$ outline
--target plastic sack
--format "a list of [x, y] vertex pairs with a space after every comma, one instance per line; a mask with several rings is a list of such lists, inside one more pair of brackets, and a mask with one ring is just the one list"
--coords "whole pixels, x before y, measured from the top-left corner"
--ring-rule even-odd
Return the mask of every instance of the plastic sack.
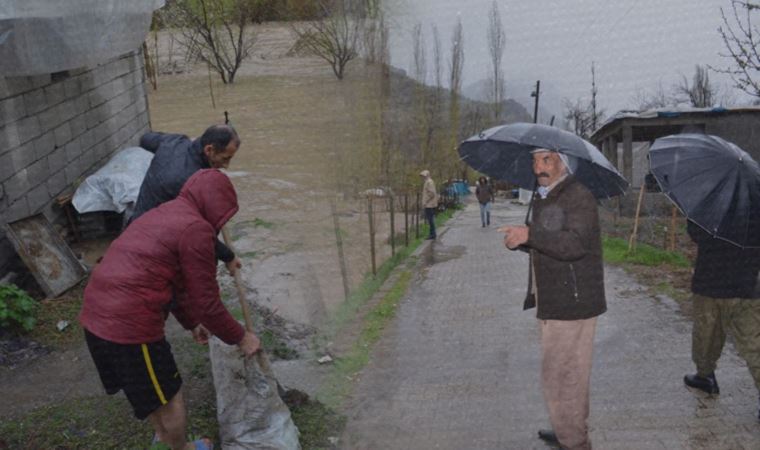
[[276, 381], [272, 374], [264, 374], [254, 358], [243, 359], [236, 346], [226, 345], [217, 338], [212, 338], [209, 343], [213, 377], [217, 400], [217, 414], [222, 450], [297, 450], [301, 448], [298, 439], [299, 433], [291, 418], [290, 411], [279, 396]]
[[137, 200], [141, 185], [154, 155], [139, 147], [131, 147], [123, 150], [114, 155], [105, 165], [92, 175], [86, 178], [84, 182], [77, 188], [72, 200], [72, 204], [79, 213], [85, 213], [99, 211], [113, 211], [121, 213]]

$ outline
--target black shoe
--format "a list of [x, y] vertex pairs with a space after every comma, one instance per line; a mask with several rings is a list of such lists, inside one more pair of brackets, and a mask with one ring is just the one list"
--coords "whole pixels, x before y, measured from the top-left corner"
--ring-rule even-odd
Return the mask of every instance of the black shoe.
[[482, 227], [486, 227], [486, 224], [482, 224]]
[[705, 377], [700, 376], [697, 374], [689, 374], [684, 377], [684, 383], [688, 386], [702, 391], [709, 394], [719, 394], [719, 387], [714, 372]]
[[549, 444], [559, 446], [559, 442], [557, 437], [554, 431], [549, 429], [540, 429], [538, 432], [538, 437], [542, 440]]
[[428, 240], [435, 240], [436, 238], [436, 236], [429, 236], [425, 239]]

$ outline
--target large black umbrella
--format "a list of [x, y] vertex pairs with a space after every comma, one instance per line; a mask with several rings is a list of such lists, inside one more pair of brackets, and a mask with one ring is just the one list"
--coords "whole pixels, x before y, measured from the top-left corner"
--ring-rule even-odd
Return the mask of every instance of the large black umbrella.
[[760, 166], [749, 155], [734, 144], [716, 136], [701, 134], [678, 134], [657, 139], [649, 151], [650, 169], [665, 195], [679, 208], [686, 217], [714, 236], [742, 247], [760, 248]]
[[533, 190], [536, 182], [532, 167], [533, 158], [530, 152], [538, 147], [559, 152], [575, 158], [578, 163], [574, 176], [590, 190], [596, 198], [608, 198], [626, 193], [628, 183], [612, 164], [608, 161], [596, 147], [575, 134], [547, 125], [528, 123], [515, 123], [488, 129], [464, 141], [459, 147], [458, 151], [461, 159], [474, 169], [495, 179], [508, 181], [526, 189]]

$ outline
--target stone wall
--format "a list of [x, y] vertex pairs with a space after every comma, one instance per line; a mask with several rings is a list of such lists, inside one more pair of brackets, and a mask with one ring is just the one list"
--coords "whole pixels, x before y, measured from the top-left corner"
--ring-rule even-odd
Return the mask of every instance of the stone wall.
[[[94, 67], [40, 76], [0, 78], [0, 221], [5, 224], [42, 211], [51, 222], [61, 221], [64, 213], [54, 204], [57, 196], [71, 192], [82, 179], [99, 168], [118, 150], [137, 143], [141, 134], [149, 129], [149, 116], [145, 90], [145, 81], [142, 55], [137, 50]], [[0, 234], [0, 279], [14, 253], [8, 241]]]

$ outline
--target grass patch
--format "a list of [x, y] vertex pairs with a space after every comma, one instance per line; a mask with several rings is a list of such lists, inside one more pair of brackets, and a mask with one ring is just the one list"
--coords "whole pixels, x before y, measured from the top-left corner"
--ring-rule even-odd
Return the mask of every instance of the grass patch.
[[262, 253], [255, 251], [251, 251], [240, 254], [239, 256], [243, 258], [248, 258], [253, 259], [259, 256]]
[[272, 229], [276, 226], [273, 222], [269, 222], [263, 219], [259, 218], [255, 218], [253, 221], [253, 226], [257, 228], [260, 227], [267, 229]]
[[267, 329], [257, 335], [260, 338], [262, 346], [266, 351], [280, 359], [287, 360], [296, 359], [299, 355], [297, 351], [291, 348], [271, 330]]
[[[0, 448], [19, 449], [63, 449], [148, 448], [154, 432], [148, 421], [140, 421], [134, 419], [131, 407], [122, 395], [112, 396], [103, 395], [95, 397], [69, 399], [64, 402], [39, 408], [19, 419], [0, 421]], [[205, 410], [201, 407], [196, 407], [190, 410], [188, 429], [190, 434], [197, 436], [217, 436], [215, 409]]]
[[291, 408], [291, 416], [300, 433], [299, 440], [303, 449], [306, 450], [327, 449], [335, 447], [329, 440], [330, 437], [338, 437], [341, 433], [346, 423], [346, 418], [330, 409], [320, 402], [315, 400], [310, 400], [304, 404]]
[[411, 271], [404, 271], [394, 285], [375, 308], [367, 314], [362, 332], [347, 355], [336, 359], [332, 371], [316, 396], [329, 407], [337, 408], [352, 386], [349, 382], [369, 361], [370, 352], [373, 346], [380, 338], [385, 327], [394, 316], [399, 302], [406, 292], [412, 277]]
[[690, 267], [691, 263], [682, 253], [666, 251], [639, 242], [633, 252], [628, 252], [628, 242], [624, 239], [606, 236], [602, 238], [604, 260], [611, 263], [627, 263], [648, 266], [652, 266], [669, 265], [682, 268]]
[[[26, 336], [44, 345], [59, 349], [67, 347], [83, 339], [83, 331], [77, 318], [82, 306], [81, 289], [62, 298], [42, 300], [37, 311], [35, 328]], [[57, 327], [60, 321], [65, 321], [69, 324], [60, 332]]]
[[667, 296], [675, 300], [679, 301], [688, 301], [691, 297], [690, 293], [683, 290], [675, 287], [669, 282], [665, 281], [662, 281], [658, 283], [650, 287], [650, 288], [655, 294], [659, 294]]

